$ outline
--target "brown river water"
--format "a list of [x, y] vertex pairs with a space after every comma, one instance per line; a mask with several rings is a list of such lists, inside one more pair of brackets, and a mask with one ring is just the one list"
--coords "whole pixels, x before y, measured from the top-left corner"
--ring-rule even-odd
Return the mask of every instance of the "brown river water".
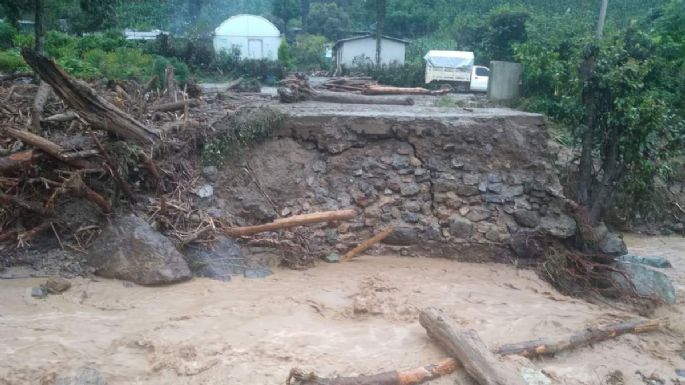
[[[366, 256], [344, 264], [321, 264], [307, 271], [279, 270], [267, 279], [253, 280], [237, 278], [227, 283], [203, 279], [166, 287], [131, 286], [115, 280], [78, 278], [73, 280], [70, 291], [41, 300], [30, 297], [30, 287], [43, 283], [45, 279], [0, 280], [0, 384], [52, 384], [55, 379], [85, 365], [98, 369], [111, 385], [136, 384], [170, 385], [183, 384], [283, 384], [291, 367], [300, 367], [328, 377], [376, 373], [396, 369], [407, 369], [436, 361], [446, 356], [426, 335], [416, 319], [420, 308], [437, 307], [463, 326], [476, 329], [489, 346], [548, 336], [561, 336], [587, 327], [635, 318], [639, 316], [615, 306], [592, 304], [560, 294], [530, 271], [507, 265], [459, 263], [451, 260], [386, 256]], [[658, 308], [652, 316], [667, 318], [671, 326], [665, 331], [639, 335], [631, 335], [526, 363], [544, 371], [557, 384], [606, 384], [607, 374], [620, 369], [626, 384], [644, 384], [635, 371], [665, 379], [666, 384], [678, 384], [675, 369], [685, 369], [685, 302], [681, 294], [685, 289], [685, 238], [626, 236], [631, 252], [641, 255], [664, 255], [676, 268], [665, 270], [673, 278], [678, 294], [677, 305]], [[459, 384], [458, 376], [450, 375], [430, 383], [438, 385]]]

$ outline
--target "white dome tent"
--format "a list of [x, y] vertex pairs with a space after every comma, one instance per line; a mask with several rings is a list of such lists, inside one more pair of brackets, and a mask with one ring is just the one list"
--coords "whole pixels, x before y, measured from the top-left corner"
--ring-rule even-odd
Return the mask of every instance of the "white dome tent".
[[214, 38], [213, 42], [215, 51], [218, 53], [223, 50], [229, 51], [234, 47], [240, 49], [242, 59], [267, 59], [276, 60], [277, 56], [278, 48], [281, 42], [280, 31], [269, 21], [263, 17], [254, 15], [243, 14], [230, 17], [215, 29]]

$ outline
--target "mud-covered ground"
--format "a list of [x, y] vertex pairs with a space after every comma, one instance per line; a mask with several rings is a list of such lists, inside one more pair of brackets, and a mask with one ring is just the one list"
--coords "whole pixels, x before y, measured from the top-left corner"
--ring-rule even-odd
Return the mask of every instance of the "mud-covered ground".
[[[29, 290], [44, 281], [36, 278], [0, 280], [0, 384], [52, 384], [54, 379], [82, 366], [90, 366], [101, 372], [110, 385], [137, 384], [282, 384], [292, 367], [301, 367], [326, 376], [366, 374], [418, 366], [443, 358], [444, 353], [429, 340], [416, 320], [419, 309], [427, 306], [441, 309], [458, 324], [476, 329], [490, 346], [546, 336], [559, 336], [590, 326], [638, 317], [625, 310], [607, 305], [595, 305], [559, 294], [529, 270], [518, 270], [512, 265], [461, 263], [443, 259], [384, 256], [366, 256], [345, 264], [323, 264], [306, 271], [281, 270], [263, 280], [235, 279], [229, 283], [202, 279], [166, 287], [140, 287], [113, 280], [77, 278], [68, 292], [41, 300], [30, 297]], [[635, 371], [664, 379], [666, 384], [676, 384], [676, 369], [684, 369], [685, 302], [681, 296], [675, 306], [658, 308], [653, 316], [667, 318], [672, 325], [664, 332], [627, 336], [536, 361], [532, 365], [545, 371], [557, 384], [606, 384], [606, 375], [619, 369], [626, 384], [644, 384]], [[680, 294], [685, 288], [685, 241], [681, 238], [627, 238], [631, 251], [644, 255], [665, 255], [676, 268], [667, 270]], [[448, 376], [431, 384], [456, 384], [456, 376]]]

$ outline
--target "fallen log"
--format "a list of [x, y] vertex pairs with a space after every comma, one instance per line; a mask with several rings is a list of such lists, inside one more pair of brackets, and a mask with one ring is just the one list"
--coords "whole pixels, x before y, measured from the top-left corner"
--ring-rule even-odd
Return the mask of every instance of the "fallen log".
[[468, 374], [480, 385], [526, 385], [522, 378], [513, 368], [509, 368], [503, 363], [488, 349], [475, 330], [455, 330], [440, 314], [433, 310], [423, 310], [419, 316], [419, 322], [426, 330], [428, 335], [437, 342], [453, 357], [461, 363]]
[[79, 168], [92, 168], [91, 163], [81, 159], [70, 159], [63, 156], [66, 152], [64, 148], [55, 143], [48, 140], [42, 137], [27, 131], [24, 131], [9, 127], [0, 127], [0, 133], [5, 134], [5, 135], [21, 141], [38, 149], [66, 163]]
[[190, 99], [174, 102], [161, 104], [151, 107], [150, 111], [168, 112], [180, 110], [184, 110], [187, 107], [196, 107], [200, 105], [200, 101], [197, 99]]
[[371, 96], [325, 91], [318, 91], [312, 95], [311, 100], [315, 101], [331, 103], [356, 104], [374, 104], [397, 105], [413, 105], [414, 101], [409, 97], [395, 97]]
[[341, 259], [342, 262], [346, 261], [355, 257], [370, 247], [379, 242], [391, 234], [394, 230], [394, 226], [389, 226], [378, 233], [369, 239], [363, 242], [356, 247], [345, 254]]
[[228, 228], [224, 230], [227, 235], [234, 237], [250, 235], [258, 233], [293, 227], [315, 223], [327, 222], [351, 219], [356, 215], [356, 211], [351, 210], [344, 210], [320, 212], [308, 214], [296, 215], [290, 217], [278, 219], [270, 223], [252, 226]]
[[18, 169], [24, 168], [29, 166], [34, 159], [38, 158], [39, 154], [33, 150], [26, 150], [22, 151], [19, 151], [3, 157], [0, 157], [0, 174], [7, 172], [14, 171]]
[[[398, 382], [402, 378], [407, 378], [407, 376], [393, 376], [396, 382], [377, 382], [377, 378], [385, 378], [391, 373], [403, 373], [420, 372], [421, 368], [428, 368], [434, 373], [438, 373], [442, 376], [455, 372], [464, 371], [463, 367], [456, 358], [447, 358], [442, 360], [437, 364], [430, 364], [419, 368], [404, 372], [393, 371], [375, 375], [353, 377], [327, 378], [320, 377], [313, 373], [307, 373], [295, 368], [290, 371], [289, 380], [293, 380], [291, 385], [345, 385], [349, 384], [358, 385], [417, 385], [438, 377], [425, 377], [414, 382]], [[633, 333], [643, 333], [657, 330], [663, 326], [663, 322], [652, 320], [633, 320], [627, 322], [607, 325], [597, 328], [608, 332], [615, 331], [607, 334], [604, 340], [614, 338], [624, 334]], [[552, 354], [550, 349], [529, 349], [513, 348], [534, 345], [532, 340], [518, 343], [502, 345], [493, 352], [506, 355], [511, 354], [520, 354], [530, 358], [540, 355]], [[582, 346], [582, 344], [559, 345], [557, 352]], [[572, 334], [577, 335], [589, 332], [594, 329], [589, 329], [585, 331]], [[598, 342], [603, 340], [596, 340], [592, 342]]]
[[291, 370], [285, 385], [418, 385], [456, 371], [462, 367], [455, 359], [445, 359], [435, 364], [431, 364], [404, 371], [391, 371], [374, 375], [353, 377], [322, 378], [313, 373], [307, 373], [295, 368]]
[[517, 354], [526, 357], [531, 357], [545, 355], [552, 355], [561, 351], [571, 349], [617, 337], [629, 333], [635, 334], [655, 331], [659, 329], [663, 326], [663, 321], [659, 320], [633, 320], [633, 321], [592, 328], [561, 338], [545, 338], [512, 344], [505, 344], [496, 349], [495, 353], [502, 355], [506, 355]]
[[41, 129], [40, 123], [44, 107], [49, 97], [52, 90], [49, 84], [44, 81], [41, 81], [37, 92], [35, 96], [34, 101], [32, 108], [31, 125], [31, 130], [35, 133], [39, 133]]
[[128, 139], [144, 143], [155, 143], [159, 138], [159, 133], [154, 130], [148, 128], [95, 93], [95, 91], [82, 81], [72, 79], [51, 60], [28, 49], [22, 49], [22, 55], [27, 64], [46, 82], [51, 86], [53, 90], [69, 107], [77, 111], [80, 117], [96, 128], [106, 130]]
[[399, 95], [403, 94], [422, 95], [440, 95], [445, 94], [450, 92], [451, 90], [447, 89], [435, 90], [430, 90], [425, 88], [419, 87], [413, 87], [409, 88], [403, 87], [397, 87], [377, 85], [368, 85], [362, 92], [363, 94], [368, 95]]

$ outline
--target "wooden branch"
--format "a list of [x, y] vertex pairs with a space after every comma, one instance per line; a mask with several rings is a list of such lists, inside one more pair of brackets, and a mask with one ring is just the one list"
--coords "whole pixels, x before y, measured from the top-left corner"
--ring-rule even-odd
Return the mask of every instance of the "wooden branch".
[[16, 196], [14, 196], [0, 192], [0, 202], [4, 204], [12, 204], [16, 206], [39, 215], [45, 215], [44, 209], [42, 205], [38, 203], [30, 202], [24, 200]]
[[118, 167], [117, 163], [113, 160], [105, 148], [92, 131], [90, 133], [91, 138], [98, 148], [101, 154], [113, 177], [117, 182], [131, 202], [135, 202], [136, 200], [132, 190], [130, 186], [124, 179], [120, 173]]
[[49, 97], [52, 90], [49, 84], [44, 81], [41, 81], [39, 87], [35, 96], [34, 102], [32, 107], [31, 130], [35, 133], [39, 133], [41, 129], [41, 117], [46, 103]]
[[0, 157], [0, 174], [7, 172], [14, 171], [21, 168], [25, 168], [29, 166], [34, 159], [38, 158], [39, 154], [33, 150], [26, 150], [22, 151], [19, 151], [3, 157]]
[[321, 212], [308, 214], [296, 215], [290, 217], [277, 219], [273, 222], [265, 224], [252, 226], [229, 228], [225, 229], [225, 233], [230, 236], [235, 237], [249, 235], [264, 232], [293, 227], [315, 223], [337, 221], [350, 219], [356, 216], [356, 211], [351, 210], [344, 210]]
[[66, 152], [64, 148], [42, 137], [27, 131], [24, 131], [9, 127], [0, 127], [0, 132], [8, 136], [23, 142], [37, 148], [46, 153], [58, 159], [75, 167], [82, 168], [93, 168], [90, 163], [83, 160], [74, 160], [63, 157], [63, 154]]
[[105, 213], [112, 213], [112, 207], [106, 199], [85, 184], [78, 173], [75, 173], [65, 184], [66, 189], [78, 197], [83, 198], [95, 204]]
[[430, 364], [416, 368], [404, 371], [392, 371], [374, 375], [353, 377], [322, 378], [313, 373], [305, 373], [298, 369], [292, 369], [286, 382], [287, 385], [418, 385], [456, 371], [462, 367], [455, 359], [445, 359], [435, 364]]
[[168, 64], [165, 70], [165, 86], [167, 95], [172, 102], [177, 102], [177, 84], [175, 78], [174, 67], [170, 64]]
[[19, 247], [29, 246], [29, 242], [34, 238], [44, 231], [51, 227], [52, 225], [50, 221], [46, 221], [35, 227], [31, 229], [17, 234], [17, 238], [18, 246]]
[[520, 375], [497, 359], [493, 353], [488, 350], [486, 346], [474, 330], [455, 330], [440, 314], [433, 310], [423, 310], [419, 316], [419, 322], [426, 329], [427, 334], [463, 365], [467, 373], [480, 385], [526, 385]]
[[346, 253], [341, 259], [342, 262], [346, 261], [355, 257], [370, 247], [379, 242], [388, 236], [393, 232], [395, 226], [389, 226], [378, 233], [371, 238], [358, 245], [358, 246]]
[[181, 110], [185, 109], [187, 107], [196, 107], [200, 105], [200, 101], [197, 99], [190, 99], [186, 100], [156, 105], [150, 108], [151, 111], [155, 111], [166, 112]]
[[578, 332], [566, 337], [558, 338], [545, 338], [512, 344], [505, 344], [496, 349], [495, 353], [502, 355], [518, 354], [527, 357], [531, 357], [543, 355], [552, 355], [563, 350], [573, 349], [582, 346], [618, 337], [624, 334], [632, 333], [635, 334], [649, 332], [660, 329], [664, 324], [662, 320], [634, 320], [624, 323], [614, 324]]
[[123, 137], [144, 143], [155, 143], [159, 138], [159, 132], [148, 128], [98, 95], [84, 82], [72, 79], [51, 60], [28, 49], [22, 49], [22, 55], [27, 64], [46, 82], [50, 85], [56, 94], [71, 108], [77, 111], [79, 116], [94, 127], [112, 132]]
[[42, 122], [65, 122], [73, 120], [78, 118], [78, 116], [75, 112], [71, 111], [67, 111], [67, 112], [56, 114], [43, 119], [42, 118]]

